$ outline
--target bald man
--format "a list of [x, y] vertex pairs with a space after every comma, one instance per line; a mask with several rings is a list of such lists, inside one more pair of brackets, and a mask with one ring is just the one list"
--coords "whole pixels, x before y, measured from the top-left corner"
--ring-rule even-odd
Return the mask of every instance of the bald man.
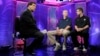
[[68, 16], [68, 11], [67, 10], [63, 10], [63, 13], [62, 11], [63, 18], [61, 19], [60, 20], [57, 25], [57, 26], [56, 30], [49, 31], [47, 32], [48, 38], [48, 40], [56, 45], [54, 49], [54, 51], [60, 50], [58, 49], [61, 47], [60, 43], [56, 40], [55, 39], [55, 35], [62, 36], [64, 37], [64, 40], [62, 46], [62, 50], [65, 51], [66, 49], [66, 38], [70, 32], [71, 25], [71, 21], [69, 17]]

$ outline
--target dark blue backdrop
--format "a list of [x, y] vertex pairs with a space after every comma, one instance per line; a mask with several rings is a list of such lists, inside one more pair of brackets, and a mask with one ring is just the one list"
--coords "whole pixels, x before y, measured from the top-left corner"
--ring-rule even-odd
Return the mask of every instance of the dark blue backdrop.
[[15, 8], [14, 1], [10, 0], [0, 0], [0, 46], [3, 46], [12, 45], [13, 41], [12, 34], [13, 30], [13, 26], [14, 14], [15, 14], [14, 11], [15, 10], [14, 6]]

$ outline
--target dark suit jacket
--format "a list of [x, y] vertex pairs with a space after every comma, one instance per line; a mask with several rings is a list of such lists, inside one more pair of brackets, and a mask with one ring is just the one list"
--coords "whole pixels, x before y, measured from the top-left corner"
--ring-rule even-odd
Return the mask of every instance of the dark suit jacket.
[[23, 12], [20, 18], [20, 32], [22, 35], [27, 36], [27, 35], [30, 36], [30, 35], [36, 33], [34, 32], [41, 31], [37, 28], [36, 24], [36, 21], [33, 17], [31, 13], [31, 11], [27, 10], [24, 12]]

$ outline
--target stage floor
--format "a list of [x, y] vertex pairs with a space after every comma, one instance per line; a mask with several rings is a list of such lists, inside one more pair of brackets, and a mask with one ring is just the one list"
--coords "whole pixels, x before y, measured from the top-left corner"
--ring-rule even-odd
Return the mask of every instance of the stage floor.
[[[53, 47], [47, 47], [43, 48], [40, 48], [36, 50], [35, 49], [36, 54], [32, 56], [100, 56], [100, 49], [96, 48], [91, 48], [87, 51], [89, 52], [82, 52], [81, 50], [77, 52], [73, 51], [72, 47], [68, 47], [67, 50], [68, 51], [62, 51], [60, 50], [56, 52], [53, 51]], [[23, 56], [23, 52], [21, 51], [16, 51], [14, 54], [14, 49], [9, 49], [11, 50], [6, 50], [0, 51], [0, 56]], [[27, 54], [26, 56], [31, 56]]]

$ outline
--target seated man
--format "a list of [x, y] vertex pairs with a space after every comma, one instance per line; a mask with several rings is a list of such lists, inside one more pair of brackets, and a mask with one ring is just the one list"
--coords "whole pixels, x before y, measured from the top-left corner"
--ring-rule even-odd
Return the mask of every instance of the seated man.
[[78, 35], [84, 38], [84, 44], [82, 44], [86, 47], [83, 47], [83, 51], [87, 51], [88, 45], [89, 31], [90, 26], [90, 22], [89, 17], [85, 16], [84, 17], [83, 10], [82, 8], [78, 8], [76, 11], [78, 17], [75, 19], [75, 26], [74, 30], [72, 34], [72, 38], [74, 46], [74, 49], [75, 51], [78, 50], [79, 44], [77, 40], [77, 37]]
[[25, 52], [24, 50], [25, 53], [23, 54], [30, 53], [28, 54], [33, 54], [33, 51], [34, 47], [40, 46], [42, 43], [43, 37], [44, 39], [44, 35], [46, 32], [46, 30], [42, 31], [39, 30], [37, 26], [35, 18], [32, 16], [32, 11], [33, 13], [36, 7], [36, 4], [33, 2], [29, 2], [27, 6], [27, 10], [25, 12], [24, 11], [20, 17], [20, 36], [26, 38], [24, 39], [31, 37], [35, 38], [35, 40], [27, 47], [25, 47]]
[[59, 22], [57, 26], [57, 29], [52, 31], [49, 31], [47, 32], [48, 38], [50, 41], [51, 42], [52, 42], [56, 45], [54, 51], [57, 51], [61, 46], [59, 42], [55, 40], [55, 35], [61, 36], [61, 34], [64, 38], [64, 41], [62, 47], [63, 47], [62, 50], [65, 51], [66, 49], [66, 38], [67, 36], [70, 32], [71, 25], [71, 21], [69, 17], [68, 16], [68, 11], [67, 10], [63, 10], [63, 14], [62, 12], [63, 16], [63, 17]]

